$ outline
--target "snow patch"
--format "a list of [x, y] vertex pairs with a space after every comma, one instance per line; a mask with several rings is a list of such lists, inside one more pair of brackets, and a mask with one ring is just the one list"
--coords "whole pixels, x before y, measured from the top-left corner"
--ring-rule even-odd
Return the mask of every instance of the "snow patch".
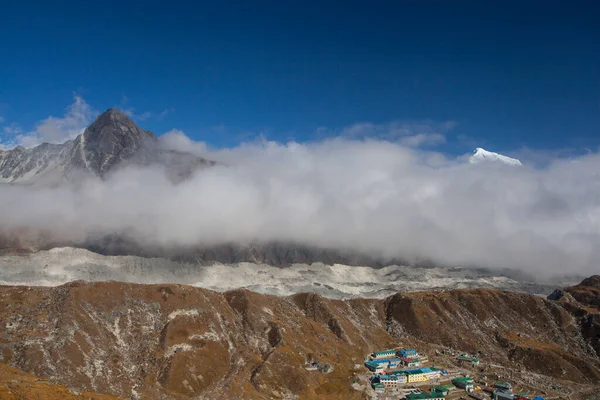
[[175, 354], [181, 352], [190, 351], [194, 349], [192, 346], [186, 343], [180, 343], [182, 344], [177, 344], [170, 347], [165, 351], [165, 358], [169, 358], [173, 356]]
[[514, 166], [522, 166], [522, 163], [517, 159], [513, 158], [497, 153], [488, 151], [482, 148], [476, 148], [473, 155], [469, 159], [469, 163], [474, 164], [482, 163], [487, 162], [498, 162]]
[[170, 313], [167, 318], [169, 322], [176, 318], [180, 316], [188, 316], [195, 317], [200, 315], [199, 311], [196, 309], [179, 309], [181, 310], [176, 310]]

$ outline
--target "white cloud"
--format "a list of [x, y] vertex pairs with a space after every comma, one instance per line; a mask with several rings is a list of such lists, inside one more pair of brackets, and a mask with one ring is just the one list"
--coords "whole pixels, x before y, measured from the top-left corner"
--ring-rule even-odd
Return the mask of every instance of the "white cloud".
[[21, 133], [22, 132], [22, 128], [16, 123], [11, 123], [10, 125], [6, 126], [3, 127], [3, 133], [7, 135], [17, 135]]
[[448, 121], [441, 123], [435, 123], [431, 121], [411, 122], [394, 121], [390, 123], [378, 124], [367, 122], [357, 123], [337, 131], [322, 127], [317, 130], [317, 134], [321, 137], [339, 136], [354, 139], [363, 139], [368, 138], [394, 141], [398, 141], [402, 144], [410, 147], [433, 146], [445, 143], [446, 139], [445, 134], [456, 126], [455, 121]]
[[204, 142], [196, 142], [187, 137], [182, 130], [176, 129], [172, 129], [159, 137], [159, 143], [166, 148], [173, 150], [185, 152], [191, 152], [201, 156], [207, 154], [208, 148]]
[[123, 112], [132, 119], [136, 121], [143, 121], [147, 120], [152, 117], [152, 113], [148, 111], [140, 113], [139, 114], [135, 113], [133, 108], [127, 108], [129, 109], [124, 109]]
[[433, 146], [445, 143], [447, 138], [443, 135], [438, 133], [420, 133], [418, 134], [403, 137], [400, 139], [400, 143], [407, 146], [412, 147], [419, 147], [428, 145]]
[[169, 114], [173, 112], [174, 112], [174, 108], [170, 108], [163, 110], [158, 116], [158, 120], [162, 120], [164, 118]]
[[3, 127], [2, 128], [0, 138], [0, 150], [10, 150], [18, 145], [16, 138], [22, 131], [22, 128], [16, 123], [12, 123], [8, 125]]
[[125, 94], [122, 98], [121, 103], [119, 107], [126, 115], [135, 121], [142, 122], [147, 120], [154, 116], [153, 112], [147, 111], [137, 113], [135, 108], [130, 105], [131, 101]]
[[52, 143], [61, 143], [74, 138], [83, 132], [87, 126], [91, 123], [95, 113], [82, 97], [78, 96], [74, 96], [74, 101], [66, 110], [64, 117], [57, 117], [51, 116], [37, 123], [33, 131], [26, 133], [18, 133], [15, 139], [15, 144], [21, 145], [25, 147], [32, 147], [45, 142]]
[[106, 181], [90, 180], [80, 187], [38, 190], [33, 197], [30, 189], [10, 186], [0, 187], [0, 226], [6, 227], [27, 225], [80, 234], [92, 232], [136, 232], [139, 239], [147, 243], [209, 245], [225, 242], [274, 241], [292, 241], [317, 246], [350, 248], [383, 257], [424, 258], [453, 265], [517, 268], [542, 275], [561, 273], [596, 273], [600, 251], [600, 154], [594, 153], [572, 160], [556, 159], [545, 168], [512, 168], [502, 165], [472, 165], [431, 152], [380, 139], [353, 140], [346, 138], [330, 139], [310, 144], [262, 142], [212, 151], [175, 130], [160, 138], [164, 146], [198, 153], [222, 164], [197, 173], [189, 180], [174, 186], [155, 168], [132, 168], [121, 171]]

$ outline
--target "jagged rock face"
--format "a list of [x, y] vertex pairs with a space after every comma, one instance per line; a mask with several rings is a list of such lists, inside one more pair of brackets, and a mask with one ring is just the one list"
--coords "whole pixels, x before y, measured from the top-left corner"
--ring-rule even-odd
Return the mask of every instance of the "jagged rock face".
[[586, 305], [590, 307], [594, 307], [600, 310], [600, 275], [595, 275], [585, 279], [579, 284], [575, 286], [571, 287], [565, 289], [569, 294], [579, 302]]
[[63, 144], [51, 144], [45, 143], [33, 148], [27, 149], [20, 146], [10, 151], [4, 151], [0, 150], [0, 183], [19, 183], [35, 181], [35, 177], [40, 177], [47, 176], [54, 172], [61, 176], [69, 162], [75, 141], [69, 141]]
[[[365, 355], [375, 350], [403, 344], [434, 354], [434, 349], [453, 348], [481, 355], [483, 360], [517, 370], [523, 369], [590, 386], [600, 382], [600, 360], [581, 333], [585, 326], [559, 302], [552, 302], [536, 296], [490, 290], [467, 290], [438, 293], [399, 294], [384, 300], [331, 300], [312, 294], [300, 294], [289, 297], [267, 296], [244, 290], [221, 293], [182, 285], [138, 285], [113, 282], [95, 283], [74, 282], [60, 287], [0, 287], [0, 361], [43, 377], [50, 377], [70, 387], [133, 398], [176, 399], [196, 398], [253, 399], [265, 398], [344, 399], [363, 398], [365, 393], [352, 389], [350, 376], [355, 364], [361, 364]], [[332, 367], [327, 374], [302, 368], [307, 360], [317, 360]]]
[[109, 109], [98, 117], [93, 124], [88, 127], [83, 134], [76, 139], [72, 154], [72, 166], [90, 171], [99, 176], [103, 176], [114, 166], [128, 161], [135, 156], [143, 160], [147, 159], [157, 137], [151, 132], [143, 130], [137, 126], [123, 113], [115, 109]]
[[590, 277], [585, 279], [578, 285], [576, 286], [585, 287], [590, 287], [600, 289], [600, 275], [594, 275]]
[[81, 173], [88, 173], [94, 176], [104, 177], [113, 170], [129, 165], [159, 165], [165, 167], [168, 177], [176, 183], [188, 177], [199, 167], [211, 166], [215, 163], [187, 153], [162, 149], [158, 145], [156, 136], [152, 132], [141, 129], [122, 112], [115, 109], [109, 109], [98, 117], [81, 135], [63, 144], [51, 144], [45, 143], [30, 149], [19, 147], [9, 151], [0, 151], [0, 183], [51, 185], [63, 184]]
[[562, 289], [555, 289], [552, 293], [547, 296], [547, 300], [566, 302], [575, 302], [576, 300], [568, 293], [564, 290]]

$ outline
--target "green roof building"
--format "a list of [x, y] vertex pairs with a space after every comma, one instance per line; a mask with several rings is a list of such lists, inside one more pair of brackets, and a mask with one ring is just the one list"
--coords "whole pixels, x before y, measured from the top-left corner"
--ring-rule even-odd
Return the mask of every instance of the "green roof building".
[[390, 349], [388, 350], [382, 350], [384, 351], [375, 352], [371, 354], [371, 358], [375, 359], [379, 359], [391, 357], [395, 357], [396, 355], [396, 350]]
[[460, 362], [465, 362], [470, 363], [474, 365], [478, 365], [480, 361], [477, 357], [471, 357], [466, 354], [463, 354], [459, 356], [458, 355], [457, 360]]
[[444, 386], [435, 386], [432, 390], [432, 392], [438, 393], [444, 395], [444, 396], [448, 394], [449, 393], [449, 389]]
[[381, 383], [374, 383], [373, 382], [372, 387], [376, 392], [381, 393], [385, 392], [385, 385], [384, 385]]
[[512, 390], [512, 386], [511, 383], [507, 382], [495, 382], [494, 385], [494, 387], [499, 389], [502, 390]]
[[439, 393], [434, 392], [428, 393], [422, 392], [424, 393], [411, 393], [406, 396], [406, 400], [445, 400], [445, 396]]
[[468, 392], [472, 392], [474, 389], [474, 382], [472, 378], [468, 377], [458, 377], [460, 378], [455, 378], [452, 380], [452, 384], [457, 387], [463, 389]]

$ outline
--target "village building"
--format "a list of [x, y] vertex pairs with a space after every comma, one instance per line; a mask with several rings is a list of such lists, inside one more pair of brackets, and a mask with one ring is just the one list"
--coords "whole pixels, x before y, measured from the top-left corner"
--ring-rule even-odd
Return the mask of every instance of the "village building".
[[406, 400], [445, 400], [445, 396], [435, 392], [428, 393], [424, 392], [420, 393], [411, 393], [406, 396]]
[[396, 357], [396, 350], [391, 349], [389, 350], [385, 350], [373, 353], [369, 356], [373, 359], [383, 359], [387, 358]]
[[389, 368], [390, 362], [390, 360], [371, 360], [366, 362], [365, 361], [365, 366], [371, 371], [377, 373], [382, 372]]
[[452, 391], [456, 389], [456, 388], [454, 385], [450, 384], [446, 384], [444, 385], [440, 385], [436, 386], [431, 390], [438, 393], [439, 393], [443, 395], [446, 395]]
[[423, 373], [427, 380], [439, 378], [441, 374], [441, 370], [437, 368], [433, 367], [429, 367], [431, 368], [422, 368], [419, 370]]
[[403, 357], [408, 358], [416, 357], [418, 354], [418, 352], [414, 349], [404, 349], [397, 352], [399, 357]]
[[436, 387], [432, 388], [432, 392], [445, 396], [448, 395], [449, 391], [449, 389], [443, 386], [434, 386]]
[[420, 366], [421, 363], [419, 359], [415, 358], [409, 358], [401, 356], [400, 359], [403, 365], [407, 366], [408, 367], [416, 367]]
[[514, 396], [511, 392], [505, 391], [494, 391], [492, 398], [494, 400], [514, 400]]
[[462, 354], [457, 357], [457, 362], [458, 360], [459, 364], [467, 363], [475, 366], [479, 365], [480, 360], [476, 357], [472, 357], [468, 356], [465, 352], [465, 354]]
[[495, 382], [493, 386], [498, 389], [501, 390], [508, 391], [512, 391], [512, 387], [511, 383], [507, 382]]
[[468, 392], [473, 392], [474, 390], [474, 382], [472, 378], [468, 377], [460, 377], [452, 379], [452, 384], [457, 387], [463, 389]]
[[385, 385], [381, 384], [383, 383], [376, 382], [378, 383], [373, 383], [372, 386], [375, 391], [375, 392], [380, 393], [384, 393], [385, 391]]
[[385, 388], [388, 389], [397, 388], [399, 384], [397, 375], [380, 375], [379, 378], [379, 382], [384, 385]]
[[393, 358], [388, 360], [388, 368], [396, 368], [402, 364], [402, 363], [401, 359], [397, 358]]
[[405, 372], [407, 379], [407, 383], [410, 383], [427, 381], [427, 378], [424, 373], [420, 370], [415, 370], [411, 371], [405, 371]]

